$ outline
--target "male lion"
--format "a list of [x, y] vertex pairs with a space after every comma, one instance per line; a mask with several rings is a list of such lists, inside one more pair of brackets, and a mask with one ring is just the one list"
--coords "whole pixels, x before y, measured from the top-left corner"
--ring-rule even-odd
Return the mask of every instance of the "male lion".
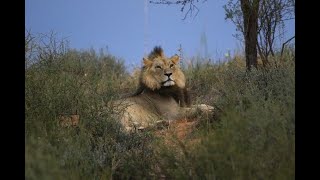
[[[134, 96], [141, 94], [145, 89], [146, 91], [150, 90], [154, 91], [162, 95], [167, 95], [172, 96], [181, 107], [191, 107], [190, 95], [188, 91], [185, 87], [185, 77], [181, 69], [176, 65], [179, 60], [179, 56], [176, 55], [171, 58], [171, 61], [168, 62], [165, 61], [165, 57], [162, 48], [156, 46], [153, 50], [148, 57], [143, 59], [145, 66], [142, 67], [142, 72], [140, 75], [139, 83], [139, 87], [133, 95]], [[150, 66], [146, 66], [146, 63], [153, 63], [157, 58], [164, 59], [157, 63], [156, 62], [155, 68], [162, 70], [163, 62], [164, 60], [164, 64], [169, 65], [170, 69], [166, 69], [164, 74], [160, 72], [160, 78], [164, 78], [163, 82], [158, 83], [146, 78], [150, 76], [150, 69], [146, 69]], [[175, 74], [172, 75], [172, 71], [175, 71]], [[172, 79], [177, 79], [176, 82]]]
[[200, 105], [191, 105], [190, 97], [187, 88], [185, 87], [186, 81], [184, 74], [180, 68], [178, 63], [180, 59], [178, 55], [175, 55], [169, 58], [166, 58], [161, 47], [155, 47], [148, 57], [143, 59], [143, 64], [139, 80], [139, 86], [136, 92], [130, 97], [118, 100], [113, 103], [113, 107], [126, 131], [134, 131], [138, 129], [143, 129], [156, 126], [174, 120], [193, 117], [200, 112], [212, 112], [213, 107], [202, 104]]

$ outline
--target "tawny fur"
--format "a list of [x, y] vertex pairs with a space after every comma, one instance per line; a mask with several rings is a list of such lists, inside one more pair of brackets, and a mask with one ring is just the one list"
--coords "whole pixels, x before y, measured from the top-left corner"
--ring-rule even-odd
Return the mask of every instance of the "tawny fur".
[[110, 104], [126, 131], [132, 131], [156, 126], [161, 122], [165, 121], [166, 122], [177, 119], [194, 117], [196, 115], [200, 112], [208, 113], [213, 111], [213, 107], [202, 104], [200, 105], [191, 105], [191, 100], [186, 86], [186, 80], [184, 74], [180, 68], [178, 63], [180, 59], [179, 56], [175, 55], [169, 58], [166, 58], [161, 47], [155, 47], [148, 57], [143, 58], [143, 64], [139, 80], [139, 86], [136, 92], [130, 97], [115, 101]]
[[[173, 97], [179, 105], [183, 107], [187, 107], [191, 106], [190, 95], [185, 85], [185, 77], [178, 64], [179, 60], [179, 56], [176, 55], [170, 58], [166, 58], [162, 48], [157, 45], [153, 50], [148, 56], [147, 58], [144, 58], [144, 65], [142, 68], [139, 80], [139, 85], [136, 91], [133, 95], [134, 96], [141, 94], [144, 90], [149, 89], [163, 95], [168, 95]], [[155, 71], [159, 74], [159, 77], [164, 76], [166, 71], [172, 72], [172, 77], [176, 83], [172, 86], [163, 86], [161, 82], [155, 80], [154, 75], [155, 77], [155, 72], [151, 70], [155, 64], [157, 67], [160, 63], [162, 70]]]

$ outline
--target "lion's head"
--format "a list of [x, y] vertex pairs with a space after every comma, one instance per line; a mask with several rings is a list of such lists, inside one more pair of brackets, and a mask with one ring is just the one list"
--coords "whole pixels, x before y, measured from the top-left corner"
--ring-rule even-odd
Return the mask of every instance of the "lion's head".
[[161, 88], [162, 87], [176, 86], [182, 89], [185, 87], [185, 81], [186, 83], [185, 77], [181, 69], [180, 68], [178, 63], [180, 59], [178, 55], [175, 55], [169, 58], [165, 57], [165, 56], [161, 47], [155, 47], [148, 57], [144, 58], [143, 59], [143, 63], [144, 65], [142, 69], [140, 80], [146, 87], [152, 90], [156, 90]]

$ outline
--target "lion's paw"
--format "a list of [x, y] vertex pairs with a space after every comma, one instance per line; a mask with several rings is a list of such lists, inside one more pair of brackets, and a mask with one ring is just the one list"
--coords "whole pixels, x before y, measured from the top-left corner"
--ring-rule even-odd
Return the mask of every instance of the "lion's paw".
[[198, 108], [202, 111], [207, 112], [213, 112], [214, 109], [216, 109], [212, 106], [204, 104], [200, 104], [199, 106], [198, 104]]

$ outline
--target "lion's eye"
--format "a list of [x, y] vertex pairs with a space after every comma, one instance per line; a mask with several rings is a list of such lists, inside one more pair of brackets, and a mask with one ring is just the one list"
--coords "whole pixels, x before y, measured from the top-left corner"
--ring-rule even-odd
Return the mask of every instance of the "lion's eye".
[[173, 68], [174, 66], [174, 64], [170, 64], [170, 68]]
[[159, 66], [157, 66], [154, 68], [161, 69], [162, 69], [161, 66], [157, 65]]

